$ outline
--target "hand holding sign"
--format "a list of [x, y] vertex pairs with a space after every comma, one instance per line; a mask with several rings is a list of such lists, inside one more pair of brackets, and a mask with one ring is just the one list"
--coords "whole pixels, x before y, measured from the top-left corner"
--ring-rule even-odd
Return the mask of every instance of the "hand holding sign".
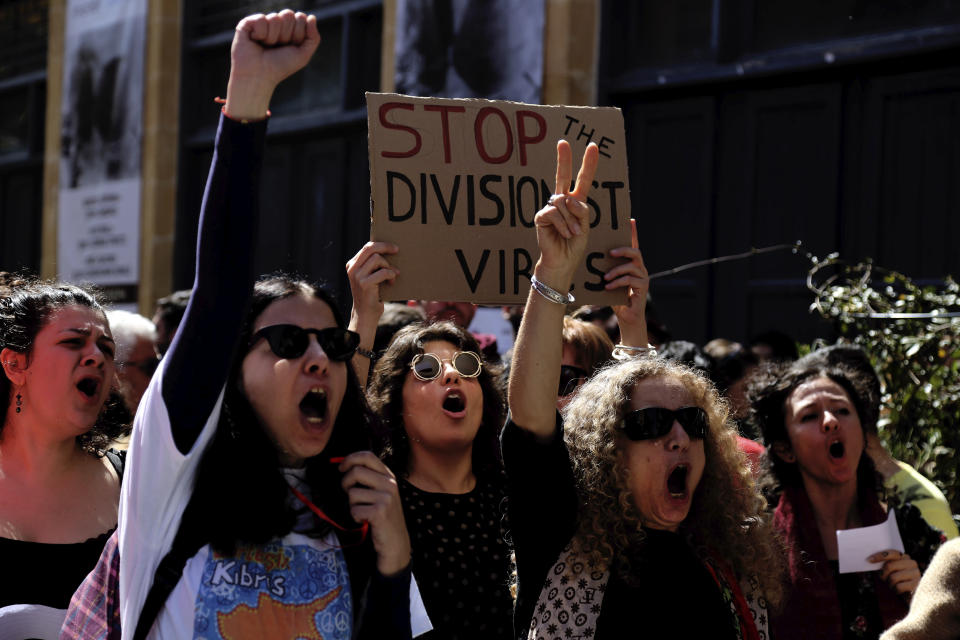
[[[383, 242], [367, 242], [346, 265], [353, 303], [349, 325], [350, 329], [360, 334], [361, 338], [359, 346], [362, 350], [371, 351], [375, 340], [377, 325], [385, 309], [380, 296], [380, 285], [385, 282], [393, 282], [399, 273], [398, 269], [390, 266], [385, 256], [396, 254], [399, 249], [395, 244]], [[361, 386], [365, 386], [371, 362], [359, 352], [354, 358], [355, 369]]]
[[569, 143], [561, 139], [557, 145], [557, 162], [555, 191], [548, 204], [537, 213], [534, 220], [537, 232], [537, 241], [541, 253], [539, 265], [548, 278], [568, 283], [582, 260], [586, 249], [590, 226], [590, 210], [586, 203], [598, 162], [598, 146], [592, 142], [586, 147], [574, 191], [569, 191], [572, 175], [572, 155]]
[[636, 220], [630, 219], [632, 233], [631, 247], [618, 248], [610, 251], [611, 256], [629, 259], [626, 263], [616, 266], [604, 275], [607, 290], [622, 287], [628, 287], [628, 304], [612, 306], [617, 317], [621, 336], [621, 344], [630, 346], [647, 347], [648, 341], [645, 313], [645, 307], [649, 286], [649, 277], [639, 247]]
[[346, 265], [346, 269], [353, 299], [352, 316], [357, 316], [361, 323], [372, 323], [374, 330], [384, 308], [379, 291], [381, 283], [394, 280], [399, 273], [398, 269], [391, 267], [384, 256], [395, 254], [400, 250], [395, 244], [383, 242], [367, 242]]

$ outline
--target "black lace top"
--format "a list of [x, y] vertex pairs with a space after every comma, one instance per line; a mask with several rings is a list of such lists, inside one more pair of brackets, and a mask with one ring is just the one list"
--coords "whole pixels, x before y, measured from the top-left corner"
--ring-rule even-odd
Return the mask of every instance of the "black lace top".
[[414, 574], [434, 629], [418, 640], [436, 640], [480, 638], [494, 640], [511, 638], [513, 608], [509, 588], [511, 573], [510, 549], [505, 541], [503, 518], [505, 511], [505, 490], [502, 480], [478, 480], [477, 487], [467, 494], [440, 494], [423, 491], [404, 480], [400, 481], [400, 492], [412, 546]]

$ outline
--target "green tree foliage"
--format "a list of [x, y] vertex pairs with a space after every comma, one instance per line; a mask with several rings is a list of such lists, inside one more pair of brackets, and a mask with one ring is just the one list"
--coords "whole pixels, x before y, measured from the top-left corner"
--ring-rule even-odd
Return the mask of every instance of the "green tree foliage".
[[807, 282], [816, 297], [810, 309], [834, 321], [843, 338], [862, 347], [868, 353], [884, 387], [883, 409], [879, 425], [881, 438], [893, 456], [912, 465], [942, 488], [955, 514], [960, 511], [960, 478], [957, 455], [960, 451], [960, 294], [959, 284], [949, 277], [936, 286], [918, 286], [906, 275], [876, 267], [870, 260], [848, 265], [832, 254], [821, 260], [813, 256]]

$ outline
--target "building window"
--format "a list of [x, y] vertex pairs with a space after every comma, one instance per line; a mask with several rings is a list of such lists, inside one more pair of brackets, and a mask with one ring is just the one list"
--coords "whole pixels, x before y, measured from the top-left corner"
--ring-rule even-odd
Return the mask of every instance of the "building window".
[[212, 97], [225, 96], [230, 60], [229, 53], [235, 25], [245, 14], [291, 8], [316, 15], [322, 44], [306, 69], [288, 78], [278, 86], [271, 103], [272, 116], [268, 131], [269, 140], [261, 185], [261, 241], [255, 262], [257, 270], [289, 269], [331, 282], [343, 295], [347, 291], [343, 265], [369, 236], [369, 186], [367, 154], [365, 91], [379, 91], [382, 26], [382, 0], [311, 0], [272, 2], [205, 0], [185, 4], [181, 134], [182, 138], [173, 283], [179, 288], [190, 286], [193, 276], [196, 224], [219, 111]]
[[20, 0], [0, 4], [0, 270], [39, 270], [41, 233], [44, 130], [46, 95], [46, 66], [48, 39], [48, 2], [44, 0]]

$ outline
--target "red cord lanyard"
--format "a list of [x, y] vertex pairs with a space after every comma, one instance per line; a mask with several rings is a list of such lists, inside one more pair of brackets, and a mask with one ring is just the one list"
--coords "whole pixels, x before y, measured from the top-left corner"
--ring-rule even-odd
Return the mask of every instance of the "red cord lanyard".
[[[288, 485], [291, 491], [295, 496], [299, 500], [313, 512], [318, 517], [338, 530], [345, 532], [352, 533], [360, 531], [361, 535], [360, 541], [354, 544], [360, 545], [365, 540], [369, 530], [369, 523], [365, 520], [359, 529], [351, 529], [343, 527], [337, 523], [327, 515], [299, 490], [292, 486]], [[354, 545], [344, 545], [344, 547], [349, 546], [356, 546]]]

